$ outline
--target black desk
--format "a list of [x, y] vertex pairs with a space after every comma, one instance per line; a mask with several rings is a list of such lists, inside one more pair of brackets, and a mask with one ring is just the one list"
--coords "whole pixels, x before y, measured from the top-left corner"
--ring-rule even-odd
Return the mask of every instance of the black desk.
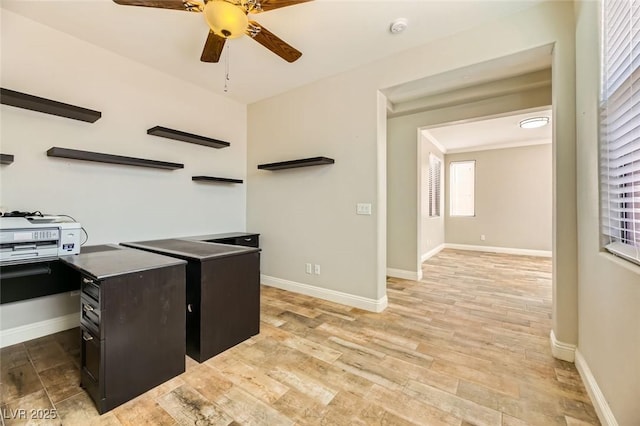
[[103, 413], [139, 395], [185, 371], [185, 261], [175, 258], [132, 249], [103, 247], [103, 250], [87, 250], [76, 256], [68, 256], [59, 260], [79, 274], [81, 285], [81, 386], [85, 388], [96, 404], [99, 412]]
[[160, 240], [124, 243], [122, 245], [187, 260], [187, 318], [186, 323], [187, 354], [198, 362], [202, 362], [259, 333], [260, 307], [260, 249], [254, 248], [219, 244], [183, 239], [166, 239]]

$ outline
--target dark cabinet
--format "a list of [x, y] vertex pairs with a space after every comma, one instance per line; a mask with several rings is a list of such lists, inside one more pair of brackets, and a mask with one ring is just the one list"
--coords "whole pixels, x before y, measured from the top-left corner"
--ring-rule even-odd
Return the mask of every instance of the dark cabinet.
[[93, 399], [101, 414], [184, 372], [185, 368], [185, 261], [138, 250], [122, 249], [110, 251], [82, 254], [66, 260], [67, 264], [77, 269], [81, 275], [81, 385]]
[[260, 252], [257, 248], [226, 245], [182, 239], [161, 240], [125, 243], [123, 245], [183, 259], [187, 261], [186, 311], [186, 349], [189, 356], [198, 362], [202, 362], [259, 333], [260, 319]]
[[260, 309], [259, 266], [259, 251], [246, 253], [198, 262], [190, 261], [187, 267], [188, 274], [187, 297], [187, 354], [198, 362], [202, 362], [259, 333]]

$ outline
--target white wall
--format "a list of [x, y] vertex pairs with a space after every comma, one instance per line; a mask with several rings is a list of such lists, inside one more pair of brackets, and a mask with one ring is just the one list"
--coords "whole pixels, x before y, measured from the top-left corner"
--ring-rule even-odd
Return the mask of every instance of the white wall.
[[[286, 281], [290, 285], [305, 284], [348, 295], [360, 298], [374, 310], [384, 304], [384, 277], [377, 277], [378, 235], [378, 221], [385, 218], [384, 205], [380, 206], [377, 193], [378, 93], [368, 84], [338, 77], [316, 84], [249, 106], [248, 197], [248, 228], [261, 233], [262, 257], [261, 272], [268, 277]], [[324, 155], [335, 159], [335, 164], [278, 171], [257, 170], [257, 164], [297, 159]], [[372, 203], [372, 215], [356, 215], [356, 203]], [[305, 263], [320, 264], [321, 275], [305, 274]], [[371, 127], [361, 127], [361, 119], [367, 120]], [[274, 283], [269, 278], [264, 282]]]
[[[559, 113], [554, 121], [558, 149], [554, 150], [556, 227], [560, 236], [554, 243], [562, 255], [554, 263], [558, 288], [554, 315], [563, 310], [563, 320], [556, 324], [558, 336], [564, 341], [575, 342], [577, 337], [576, 274], [575, 191], [575, 103], [574, 62], [563, 57], [573, 58], [573, 4], [566, 2], [546, 2], [520, 13], [422, 46], [249, 106], [248, 157], [248, 227], [263, 234], [263, 273], [269, 276], [323, 290], [340, 292], [375, 301], [384, 296], [385, 287], [380, 265], [386, 262], [377, 247], [386, 242], [379, 237], [378, 224], [383, 218], [378, 215], [388, 207], [378, 191], [379, 185], [385, 185], [386, 177], [378, 173], [378, 105], [377, 90], [533, 48], [553, 44], [559, 59], [554, 59], [554, 105]], [[315, 156], [324, 155], [336, 158], [336, 165], [321, 168], [292, 170], [281, 173], [256, 171], [256, 165], [265, 162]], [[413, 204], [405, 207], [414, 212], [413, 227], [417, 225], [417, 159], [407, 166], [407, 175], [412, 177], [406, 188], [413, 196]], [[374, 214], [370, 216], [355, 216], [356, 202], [372, 202]], [[322, 263], [323, 273], [319, 277], [304, 274], [304, 262]], [[417, 257], [417, 237], [409, 250]], [[415, 129], [410, 139], [415, 148]], [[387, 193], [391, 205], [392, 193]], [[417, 259], [409, 267], [416, 267]]]
[[580, 1], [576, 3], [576, 60], [578, 164], [577, 174], [578, 180], [579, 282], [579, 329], [578, 350], [582, 357], [577, 359], [578, 368], [583, 370], [587, 366], [601, 394], [598, 403], [607, 404], [610, 411], [604, 413], [603, 424], [614, 424], [609, 421], [613, 416], [620, 426], [640, 424], [640, 406], [637, 399], [640, 394], [640, 268], [602, 251], [599, 240], [599, 210], [598, 127], [599, 47], [598, 2]]
[[[1, 152], [15, 155], [14, 164], [0, 166], [1, 190], [0, 204], [6, 209], [71, 215], [85, 227], [89, 234], [87, 245], [228, 231], [245, 230], [246, 185], [199, 184], [191, 181], [192, 175], [208, 175], [244, 179], [246, 172], [246, 106], [206, 91], [194, 84], [187, 83], [2, 9], [2, 44], [1, 87], [102, 111], [102, 118], [92, 124], [3, 105], [1, 109]], [[185, 169], [172, 171], [50, 158], [45, 151], [54, 146], [181, 163]], [[228, 141], [231, 147], [217, 149], [146, 135], [146, 129], [159, 125]], [[15, 319], [7, 320], [8, 312], [27, 312], [31, 302], [19, 302], [19, 309], [4, 304], [0, 309], [3, 324], [17, 325]], [[68, 294], [52, 299], [51, 303], [67, 305]], [[50, 311], [59, 313], [53, 305]]]
[[[519, 147], [450, 154], [445, 155], [446, 162], [445, 169], [446, 216], [445, 225], [446, 243], [541, 251], [551, 251], [552, 245], [552, 144]], [[450, 163], [457, 161], [475, 161], [475, 217], [452, 217], [450, 213], [449, 197], [450, 191]], [[485, 241], [481, 240], [481, 235], [485, 236]]]

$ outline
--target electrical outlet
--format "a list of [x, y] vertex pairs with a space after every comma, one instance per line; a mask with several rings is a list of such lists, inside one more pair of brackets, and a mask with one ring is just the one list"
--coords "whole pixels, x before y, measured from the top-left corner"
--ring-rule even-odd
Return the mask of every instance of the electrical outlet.
[[372, 213], [372, 207], [371, 203], [357, 203], [357, 214], [360, 215], [371, 215]]
[[312, 274], [312, 264], [310, 263], [306, 263], [305, 266], [305, 270], [307, 274]]
[[80, 294], [80, 290], [74, 290], [76, 291], [72, 291], [68, 294], [72, 297], [81, 295]]
[[484, 241], [486, 240], [486, 238], [484, 234], [483, 233], [480, 237], [481, 240]]
[[315, 264], [314, 267], [314, 272], [316, 275], [320, 275], [320, 266], [319, 264]]

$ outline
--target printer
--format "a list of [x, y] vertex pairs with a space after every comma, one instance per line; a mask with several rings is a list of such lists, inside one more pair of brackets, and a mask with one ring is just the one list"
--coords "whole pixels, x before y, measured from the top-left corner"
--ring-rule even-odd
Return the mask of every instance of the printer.
[[61, 256], [79, 254], [81, 242], [81, 225], [67, 217], [59, 216], [36, 215], [20, 217], [0, 217], [0, 266], [54, 260]]

